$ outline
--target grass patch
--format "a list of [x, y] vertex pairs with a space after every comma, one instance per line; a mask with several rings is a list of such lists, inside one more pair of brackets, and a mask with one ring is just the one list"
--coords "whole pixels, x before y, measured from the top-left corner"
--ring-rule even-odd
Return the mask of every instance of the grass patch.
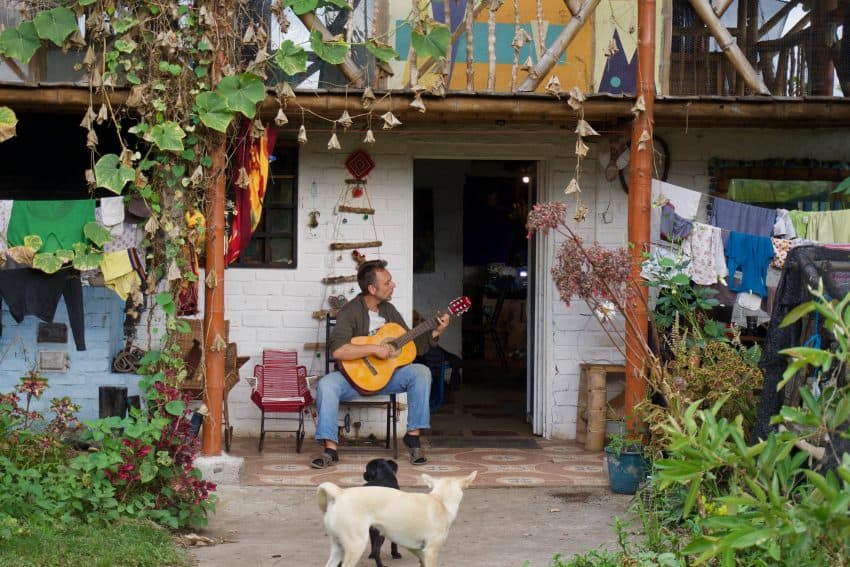
[[184, 567], [192, 565], [188, 553], [177, 545], [169, 532], [151, 522], [123, 521], [108, 527], [85, 525], [63, 528], [35, 525], [24, 525], [22, 532], [0, 541], [0, 565], [15, 565], [19, 567], [53, 567], [59, 565], [66, 567], [112, 567], [118, 565], [125, 567]]

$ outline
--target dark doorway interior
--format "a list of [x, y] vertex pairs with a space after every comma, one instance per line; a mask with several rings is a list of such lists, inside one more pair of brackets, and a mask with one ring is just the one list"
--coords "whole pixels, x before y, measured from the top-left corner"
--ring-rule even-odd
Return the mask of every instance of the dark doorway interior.
[[[462, 371], [447, 380], [440, 404], [433, 411], [431, 436], [437, 443], [440, 437], [504, 437], [531, 434], [527, 393], [529, 381], [527, 344], [529, 312], [529, 250], [525, 227], [528, 205], [534, 194], [534, 162], [504, 161], [421, 160], [416, 162], [414, 177], [417, 189], [414, 204], [415, 240], [428, 236], [431, 222], [434, 228], [433, 256], [423, 254], [431, 246], [414, 243], [414, 296], [414, 304], [417, 309], [435, 292], [432, 285], [416, 284], [435, 276], [422, 272], [422, 268], [430, 265], [439, 280], [455, 279], [457, 291], [471, 299], [472, 307], [455, 325], [460, 327], [458, 340], [451, 344], [455, 354], [462, 358]], [[440, 219], [449, 214], [440, 200], [441, 195], [455, 200], [454, 205], [461, 208], [456, 217], [461, 225], [450, 240], [441, 239]], [[433, 192], [433, 220], [422, 218], [431, 214], [429, 196]], [[435, 170], [443, 173], [436, 182], [429, 178]]]

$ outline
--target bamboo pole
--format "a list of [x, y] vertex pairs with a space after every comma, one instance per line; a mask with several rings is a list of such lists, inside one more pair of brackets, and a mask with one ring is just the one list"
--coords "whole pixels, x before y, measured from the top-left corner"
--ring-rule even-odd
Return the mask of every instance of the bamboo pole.
[[[466, 29], [465, 25], [458, 25], [454, 32], [452, 33], [449, 44], [450, 46], [457, 42]], [[420, 74], [423, 74], [429, 70], [437, 61], [432, 58], [428, 58], [419, 67]], [[478, 17], [478, 16], [486, 5], [488, 0], [481, 0], [475, 5], [472, 16], [473, 20]], [[447, 3], [449, 0], [443, 0]], [[449, 64], [451, 61], [449, 58]]]
[[[409, 83], [413, 88], [417, 87], [419, 80], [419, 73], [417, 55], [413, 47], [412, 41], [408, 53]], [[412, 0], [412, 15], [415, 26], [420, 21], [421, 16], [419, 0]]]
[[[451, 35], [451, 38], [447, 46], [446, 53], [446, 57], [442, 71], [443, 79], [447, 90], [450, 84], [450, 76], [453, 53], [453, 45], [456, 40], [454, 37], [454, 33], [451, 27], [450, 7], [449, 0], [443, 0], [444, 23], [447, 27]], [[427, 67], [423, 63], [422, 68], [423, 74], [433, 63], [434, 59], [428, 59], [426, 63], [431, 62]]]
[[[517, 77], [519, 65], [519, 56], [520, 48], [513, 44], [513, 52], [514, 50], [513, 61], [511, 71], [511, 76], [510, 91], [513, 92], [516, 90]], [[516, 39], [519, 35], [521, 27], [520, 23], [519, 0], [513, 0], [514, 18], [514, 36]]]
[[[347, 54], [343, 63], [338, 65], [340, 70], [353, 87], [362, 89], [365, 85], [365, 73], [351, 58], [350, 54]], [[298, 16], [304, 25], [309, 30], [316, 30], [321, 33], [325, 41], [331, 41], [333, 36], [320, 20], [319, 20], [312, 11]]]
[[488, 11], [488, 66], [487, 91], [492, 93], [495, 89], [496, 69], [496, 12], [501, 5], [502, 0], [490, 0]]
[[569, 20], [553, 43], [540, 58], [518, 89], [521, 92], [534, 91], [553, 67], [574, 38], [582, 26], [599, 4], [600, 0], [586, 0], [575, 16]]
[[[644, 103], [644, 110], [637, 112], [632, 125], [629, 171], [628, 218], [628, 240], [631, 244], [632, 258], [632, 277], [635, 282], [641, 282], [640, 267], [644, 253], [649, 251], [650, 229], [651, 184], [653, 161], [653, 149], [655, 93], [654, 85], [656, 8], [655, 0], [638, 0], [638, 33], [636, 94]], [[639, 429], [640, 419], [633, 410], [647, 396], [647, 383], [643, 377], [642, 346], [648, 338], [648, 287], [638, 284], [636, 291], [637, 296], [628, 301], [626, 318], [636, 323], [626, 328], [626, 369], [624, 414], [627, 418], [629, 431], [634, 432]]]
[[739, 75], [755, 93], [769, 96], [770, 92], [744, 55], [734, 39], [704, 0], [688, 0], [694, 9], [708, 27], [716, 41]]
[[732, 4], [733, 0], [719, 0], [716, 2], [712, 2], [712, 11], [716, 14], [718, 18], [722, 17], [725, 12]]
[[472, 2], [468, 2], [466, 11], [465, 24], [467, 37], [466, 46], [466, 74], [467, 78], [466, 87], [466, 91], [474, 91], [474, 35], [473, 31], [474, 21], [474, 14]]
[[535, 43], [536, 53], [538, 60], [541, 58], [546, 48], [545, 41], [545, 36], [543, 30], [544, 25], [543, 12], [543, 4], [542, 0], [537, 0], [536, 7], [536, 39]]
[[[373, 25], [373, 37], [377, 38], [382, 41], [388, 42], [388, 4], [389, 0], [376, 0], [374, 3], [374, 9], [372, 17]], [[381, 73], [375, 73], [371, 81], [371, 86], [375, 88], [385, 88], [387, 79]]]
[[565, 5], [573, 16], [578, 13], [581, 7], [581, 4], [580, 0], [563, 0]]

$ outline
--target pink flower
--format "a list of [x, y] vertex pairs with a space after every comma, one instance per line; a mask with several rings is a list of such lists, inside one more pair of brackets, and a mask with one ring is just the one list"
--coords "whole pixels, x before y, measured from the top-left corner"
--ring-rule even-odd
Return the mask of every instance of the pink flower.
[[562, 224], [567, 208], [565, 203], [555, 201], [553, 202], [535, 204], [532, 209], [528, 214], [526, 226], [528, 230], [527, 238], [537, 231], [541, 231], [546, 235], [550, 229], [554, 229]]

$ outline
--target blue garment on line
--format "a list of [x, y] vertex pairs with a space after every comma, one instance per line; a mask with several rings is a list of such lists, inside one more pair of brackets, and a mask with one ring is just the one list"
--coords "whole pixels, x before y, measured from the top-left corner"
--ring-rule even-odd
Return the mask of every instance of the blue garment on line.
[[739, 203], [724, 199], [714, 198], [710, 220], [710, 224], [726, 230], [752, 235], [770, 237], [776, 221], [776, 210]]
[[[732, 231], [729, 236], [725, 249], [729, 278], [729, 290], [733, 292], [749, 292], [763, 297], [767, 296], [766, 277], [769, 265], [774, 256], [774, 250], [771, 239], [765, 236], [755, 236]], [[740, 283], [735, 284], [734, 279], [735, 273], [738, 269], [743, 274]]]

